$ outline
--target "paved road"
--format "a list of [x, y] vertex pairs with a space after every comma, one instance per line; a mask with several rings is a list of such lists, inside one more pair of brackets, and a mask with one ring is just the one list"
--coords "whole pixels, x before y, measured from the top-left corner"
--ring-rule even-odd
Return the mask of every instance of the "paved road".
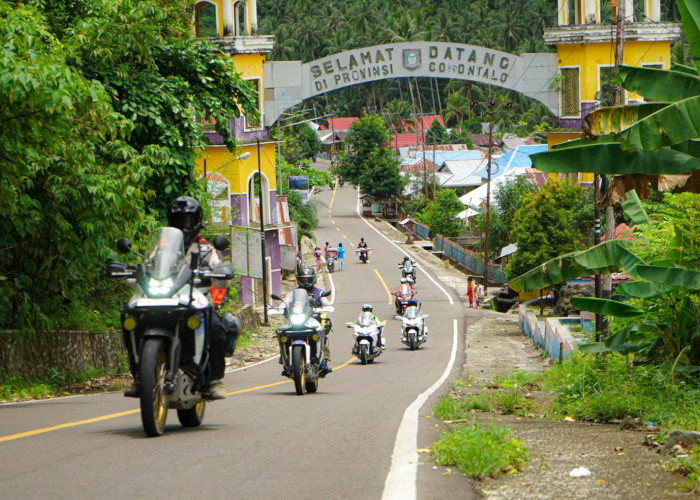
[[[465, 326], [462, 305], [451, 290], [428, 279], [424, 270], [419, 273], [417, 286], [424, 311], [430, 314], [430, 341], [414, 353], [400, 345], [389, 289], [395, 289], [401, 276], [397, 266], [405, 251], [382, 236], [356, 215], [357, 193], [347, 185], [342, 189], [321, 193], [318, 198], [327, 205], [319, 211], [318, 242], [344, 243], [348, 248], [344, 271], [333, 274], [326, 282], [335, 288], [334, 330], [332, 334], [333, 373], [321, 381], [319, 393], [296, 397], [291, 381], [280, 376], [280, 367], [275, 360], [226, 375], [227, 400], [209, 404], [203, 426], [192, 430], [180, 427], [172, 411], [165, 435], [159, 438], [145, 439], [141, 426], [137, 400], [114, 393], [0, 406], [0, 481], [3, 498], [188, 498], [233, 496], [244, 499], [351, 499], [472, 498], [466, 479], [417, 463], [427, 458], [416, 450], [430, 445], [436, 437], [428, 416], [441, 386], [444, 390], [461, 369]], [[350, 354], [352, 335], [343, 323], [353, 320], [364, 303], [373, 303], [376, 313], [387, 322], [387, 351], [371, 365], [362, 366]], [[362, 264], [354, 257], [354, 245], [363, 235], [373, 249], [369, 264]]]

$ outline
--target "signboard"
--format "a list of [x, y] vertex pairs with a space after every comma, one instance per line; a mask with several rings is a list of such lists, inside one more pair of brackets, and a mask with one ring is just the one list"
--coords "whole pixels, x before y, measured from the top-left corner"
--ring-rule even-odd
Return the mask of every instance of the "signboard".
[[301, 196], [303, 204], [308, 204], [309, 198], [309, 188], [310, 188], [308, 176], [289, 176], [288, 181], [290, 190], [299, 194]]
[[206, 187], [209, 198], [209, 205], [211, 209], [211, 214], [210, 221], [214, 223], [231, 223], [230, 184], [227, 178], [216, 172], [212, 172], [206, 174]]
[[232, 261], [236, 269], [240, 270], [242, 275], [257, 278], [262, 278], [262, 253], [260, 237], [260, 231], [255, 229], [238, 226], [233, 226], [231, 232], [231, 239]]

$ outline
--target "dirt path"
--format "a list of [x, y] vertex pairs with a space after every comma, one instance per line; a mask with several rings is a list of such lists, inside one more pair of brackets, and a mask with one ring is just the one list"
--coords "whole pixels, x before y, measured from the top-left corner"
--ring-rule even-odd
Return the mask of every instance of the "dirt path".
[[[480, 412], [474, 414], [479, 425], [496, 425], [511, 429], [512, 435], [522, 440], [527, 448], [533, 455], [523, 473], [505, 476], [498, 479], [489, 479], [477, 484], [485, 498], [502, 499], [544, 499], [557, 498], [580, 499], [598, 498], [613, 499], [654, 499], [672, 496], [682, 496], [673, 485], [682, 480], [675, 474], [661, 469], [660, 462], [663, 457], [642, 443], [649, 432], [624, 430], [618, 425], [546, 420]], [[515, 317], [488, 315], [468, 328], [464, 377], [469, 383], [465, 391], [470, 394], [498, 388], [483, 389], [494, 377], [517, 370], [530, 372], [545, 370], [549, 363], [519, 330]], [[530, 396], [540, 405], [546, 405], [552, 395], [531, 391]], [[591, 472], [589, 477], [571, 478], [569, 472], [583, 466]]]

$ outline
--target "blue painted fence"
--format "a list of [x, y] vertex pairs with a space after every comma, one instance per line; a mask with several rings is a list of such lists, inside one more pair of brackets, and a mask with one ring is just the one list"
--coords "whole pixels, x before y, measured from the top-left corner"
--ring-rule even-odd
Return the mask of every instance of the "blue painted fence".
[[[436, 235], [434, 239], [434, 250], [443, 252], [445, 256], [473, 271], [475, 275], [483, 275], [483, 259], [477, 258], [474, 253], [468, 250], [446, 238], [441, 235]], [[504, 274], [498, 266], [489, 265], [488, 276], [490, 282], [505, 283], [506, 279]]]

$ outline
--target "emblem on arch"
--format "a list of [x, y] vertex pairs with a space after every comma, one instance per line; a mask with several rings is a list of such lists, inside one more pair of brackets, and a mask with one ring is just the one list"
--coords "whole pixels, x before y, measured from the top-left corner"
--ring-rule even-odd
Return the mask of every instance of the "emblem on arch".
[[421, 66], [421, 49], [403, 49], [403, 66], [407, 69], [412, 70], [417, 68]]

